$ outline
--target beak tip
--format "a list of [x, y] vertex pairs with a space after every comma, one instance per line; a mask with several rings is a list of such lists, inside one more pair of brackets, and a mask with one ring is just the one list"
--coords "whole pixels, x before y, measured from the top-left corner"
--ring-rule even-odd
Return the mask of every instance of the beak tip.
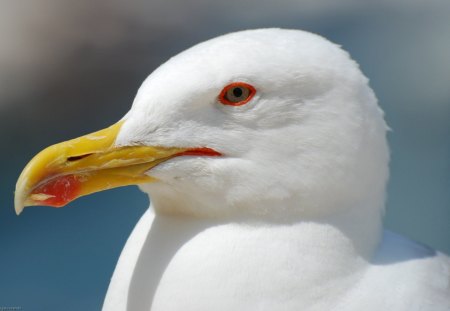
[[16, 215], [20, 215], [22, 212], [25, 206], [24, 197], [22, 193], [23, 192], [19, 190], [21, 189], [16, 189], [15, 194], [14, 203], [14, 207], [16, 214]]
[[20, 215], [22, 212], [24, 208], [24, 205], [18, 202], [15, 202], [15, 207], [14, 205], [15, 209], [16, 215]]

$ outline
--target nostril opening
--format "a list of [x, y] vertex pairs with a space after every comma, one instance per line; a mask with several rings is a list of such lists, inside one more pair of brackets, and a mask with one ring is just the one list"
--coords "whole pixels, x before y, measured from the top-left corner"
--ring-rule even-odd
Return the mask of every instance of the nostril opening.
[[67, 160], [67, 161], [71, 162], [80, 160], [89, 156], [93, 154], [92, 153], [88, 153], [90, 154], [86, 154], [77, 156], [68, 157]]

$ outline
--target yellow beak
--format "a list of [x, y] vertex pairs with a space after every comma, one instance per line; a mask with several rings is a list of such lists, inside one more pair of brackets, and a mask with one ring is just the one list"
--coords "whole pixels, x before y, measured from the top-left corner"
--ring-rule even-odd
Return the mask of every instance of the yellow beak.
[[148, 170], [162, 162], [178, 155], [187, 155], [193, 149], [179, 148], [169, 148], [146, 146], [122, 146], [116, 147], [114, 143], [123, 122], [119, 122], [109, 128], [84, 136], [48, 147], [35, 156], [26, 166], [17, 181], [15, 195], [15, 211], [19, 215], [25, 206], [40, 205], [59, 207], [63, 206], [77, 198], [85, 195], [107, 189], [128, 185], [144, 183], [155, 181], [155, 179], [145, 174]]

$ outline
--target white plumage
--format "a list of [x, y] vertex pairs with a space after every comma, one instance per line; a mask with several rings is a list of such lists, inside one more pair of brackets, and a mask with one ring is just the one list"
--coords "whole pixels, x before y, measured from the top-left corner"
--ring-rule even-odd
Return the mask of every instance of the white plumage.
[[[223, 157], [176, 157], [148, 171], [160, 182], [142, 185], [142, 189], [150, 195], [153, 204], [139, 222], [128, 240], [117, 265], [104, 304], [103, 310], [203, 311], [213, 310], [450, 310], [450, 259], [445, 256], [390, 232], [383, 232], [381, 222], [384, 207], [389, 155], [385, 137], [387, 128], [373, 93], [355, 62], [340, 48], [319, 36], [296, 30], [264, 29], [234, 33], [202, 43], [174, 57], [151, 74], [139, 90], [132, 108], [125, 117], [116, 144], [125, 146], [134, 144], [171, 147], [210, 147], [222, 153]], [[220, 103], [217, 96], [225, 86], [238, 80], [255, 86], [256, 94], [245, 106], [228, 106]]]

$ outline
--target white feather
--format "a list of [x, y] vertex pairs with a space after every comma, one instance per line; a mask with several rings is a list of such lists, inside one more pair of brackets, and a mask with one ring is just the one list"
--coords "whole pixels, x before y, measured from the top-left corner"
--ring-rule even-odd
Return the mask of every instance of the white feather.
[[[181, 157], [162, 163], [147, 173], [161, 181], [141, 186], [152, 198], [152, 211], [145, 214], [130, 237], [118, 263], [104, 305], [104, 310], [450, 310], [449, 259], [391, 233], [382, 233], [381, 219], [383, 214], [389, 158], [383, 114], [368, 83], [355, 62], [338, 46], [317, 35], [297, 30], [263, 29], [234, 33], [199, 44], [169, 60], [149, 76], [140, 89], [116, 142], [118, 146], [140, 144], [185, 147], [210, 147], [222, 153], [223, 157]], [[237, 81], [249, 83], [257, 89], [255, 97], [246, 105], [235, 107], [222, 105], [217, 99], [220, 92], [227, 84]]]

